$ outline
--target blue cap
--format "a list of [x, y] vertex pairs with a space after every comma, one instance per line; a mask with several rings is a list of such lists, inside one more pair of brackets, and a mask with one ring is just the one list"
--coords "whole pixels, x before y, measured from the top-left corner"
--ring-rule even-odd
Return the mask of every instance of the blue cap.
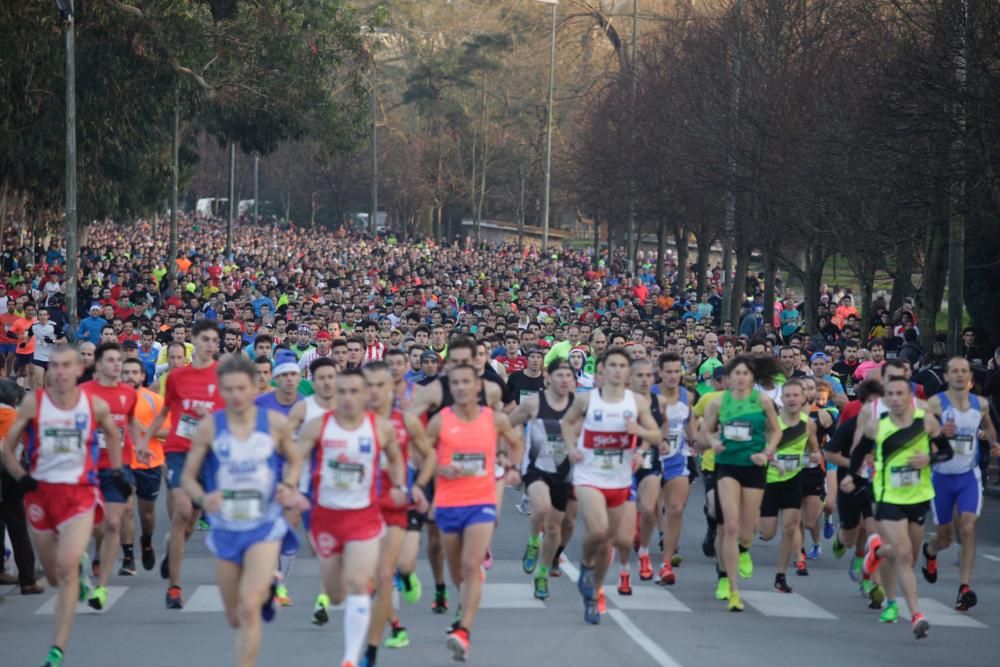
[[819, 359], [828, 362], [830, 361], [830, 358], [825, 352], [819, 351], [812, 354], [810, 358], [810, 363], [812, 363]]

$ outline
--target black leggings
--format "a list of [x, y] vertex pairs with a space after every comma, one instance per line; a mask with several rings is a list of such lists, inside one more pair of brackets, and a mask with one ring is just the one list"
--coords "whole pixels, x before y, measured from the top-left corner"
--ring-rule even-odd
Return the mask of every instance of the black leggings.
[[15, 479], [8, 474], [6, 470], [0, 469], [0, 488], [2, 488], [2, 498], [0, 498], [0, 520], [4, 525], [11, 538], [14, 559], [19, 573], [19, 583], [21, 587], [31, 586], [36, 583], [35, 574], [35, 558], [30, 539], [23, 501], [23, 495]]

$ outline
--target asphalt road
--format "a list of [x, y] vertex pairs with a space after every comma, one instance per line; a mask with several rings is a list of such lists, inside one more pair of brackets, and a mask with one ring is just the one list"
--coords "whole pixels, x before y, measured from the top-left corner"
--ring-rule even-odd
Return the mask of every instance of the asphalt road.
[[[877, 623], [878, 612], [869, 610], [847, 575], [847, 560], [834, 560], [825, 541], [822, 559], [810, 562], [810, 577], [789, 576], [794, 595], [772, 592], [775, 545], [759, 543], [752, 548], [757, 572], [743, 587], [747, 610], [735, 615], [714, 599], [715, 569], [699, 548], [704, 529], [701, 486], [694, 486], [680, 549], [686, 560], [677, 570], [678, 583], [669, 589], [638, 580], [633, 564], [634, 596], [619, 599], [609, 579], [609, 611], [597, 628], [583, 623], [581, 602], [570, 575], [552, 581], [552, 598], [544, 604], [533, 599], [530, 579], [521, 572], [520, 559], [527, 533], [527, 519], [513, 508], [520, 494], [510, 489], [494, 549], [496, 563], [488, 576], [482, 612], [474, 629], [470, 662], [480, 666], [553, 665], [636, 667], [764, 664], [789, 660], [812, 666], [993, 664], [1000, 646], [1000, 500], [988, 497], [980, 525], [979, 553], [974, 584], [980, 603], [967, 615], [952, 609], [958, 583], [955, 548], [942, 554], [940, 582], [933, 586], [920, 581], [920, 597], [932, 627], [929, 639], [916, 642], [906, 621], [892, 627]], [[204, 533], [197, 533], [189, 544], [182, 582], [187, 603], [183, 612], [164, 609], [165, 584], [155, 572], [140, 572], [138, 577], [112, 577], [110, 607], [100, 614], [81, 606], [65, 662], [67, 666], [197, 667], [231, 664], [233, 632], [226, 625], [214, 581], [213, 562], [204, 545]], [[336, 665], [342, 650], [341, 621], [337, 612], [323, 629], [310, 624], [312, 604], [318, 585], [318, 562], [305, 550], [296, 562], [288, 583], [294, 603], [267, 626], [258, 665]], [[24, 598], [9, 588], [0, 607], [0, 666], [20, 667], [40, 664], [51, 640], [53, 593]], [[452, 664], [443, 642], [450, 617], [430, 614], [431, 577], [425, 560], [418, 569], [426, 591], [419, 605], [402, 607], [401, 616], [411, 635], [410, 648], [379, 651], [379, 666], [427, 666]], [[567, 571], [572, 576], [580, 554], [575, 544], [569, 549]]]

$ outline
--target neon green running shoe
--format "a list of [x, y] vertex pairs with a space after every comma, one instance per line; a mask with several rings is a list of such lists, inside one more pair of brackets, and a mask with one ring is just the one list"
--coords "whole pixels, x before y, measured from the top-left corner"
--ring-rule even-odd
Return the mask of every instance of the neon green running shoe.
[[404, 628], [394, 628], [391, 635], [384, 640], [384, 646], [387, 648], [396, 649], [405, 648], [410, 645], [410, 641], [407, 630]]
[[402, 576], [401, 579], [403, 586], [403, 599], [408, 604], [414, 604], [418, 603], [422, 595], [422, 584], [416, 573], [413, 572], [406, 576]]
[[744, 551], [739, 554], [739, 561], [738, 568], [740, 577], [746, 579], [751, 579], [754, 569], [754, 567], [751, 555], [749, 551]]
[[722, 601], [728, 601], [730, 596], [730, 582], [728, 577], [723, 577], [718, 580], [717, 588], [715, 595], [716, 599]]
[[527, 574], [533, 574], [537, 565], [540, 548], [540, 541], [535, 539], [529, 539], [522, 558], [522, 565], [523, 571]]
[[831, 548], [834, 555], [836, 559], [842, 558], [846, 552], [846, 546], [841, 543], [840, 539], [839, 530], [835, 535], [832, 542]]
[[895, 601], [889, 601], [886, 605], [879, 618], [880, 623], [897, 623], [899, 614], [898, 607], [898, 603]]
[[328, 610], [330, 605], [330, 598], [325, 594], [319, 594], [316, 600], [313, 617], [313, 624], [319, 626], [325, 625], [329, 620]]
[[671, 557], [671, 566], [676, 567], [680, 566], [683, 562], [683, 556], [679, 553], [674, 553]]
[[50, 649], [45, 662], [42, 667], [61, 667], [64, 658], [64, 654], [62, 650], [53, 645]]
[[97, 586], [92, 592], [88, 599], [88, 606], [99, 611], [105, 607], [107, 603], [108, 591], [106, 587], [102, 586]]

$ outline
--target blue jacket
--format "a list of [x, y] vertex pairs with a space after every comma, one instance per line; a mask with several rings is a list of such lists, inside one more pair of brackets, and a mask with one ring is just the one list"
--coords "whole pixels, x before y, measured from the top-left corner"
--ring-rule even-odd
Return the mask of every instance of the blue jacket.
[[82, 341], [86, 340], [96, 345], [100, 343], [101, 330], [109, 323], [104, 318], [89, 316], [80, 321], [77, 331], [77, 340]]

